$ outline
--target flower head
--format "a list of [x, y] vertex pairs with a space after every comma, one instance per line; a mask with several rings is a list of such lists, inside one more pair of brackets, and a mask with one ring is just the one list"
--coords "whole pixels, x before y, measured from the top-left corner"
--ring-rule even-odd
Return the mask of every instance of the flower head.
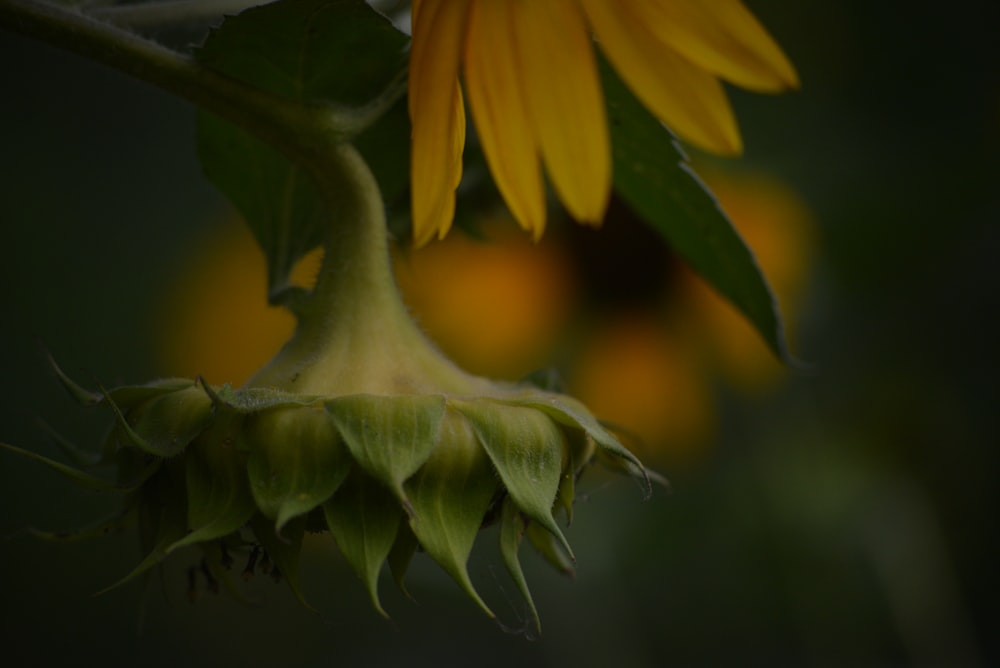
[[183, 547], [201, 548], [201, 569], [191, 568], [191, 595], [200, 569], [212, 591], [221, 582], [234, 591], [230, 572], [236, 556], [245, 556], [244, 580], [253, 575], [259, 558], [267, 558], [273, 579], [285, 578], [302, 602], [297, 565], [304, 532], [329, 531], [343, 555], [366, 586], [376, 609], [384, 615], [378, 593], [379, 573], [387, 562], [400, 588], [410, 561], [419, 547], [441, 565], [488, 615], [494, 616], [473, 587], [465, 565], [481, 526], [500, 523], [500, 550], [508, 570], [538, 622], [516, 553], [524, 536], [558, 569], [572, 572], [572, 552], [554, 517], [560, 510], [571, 520], [576, 479], [594, 458], [649, 480], [640, 463], [574, 399], [530, 387], [497, 384], [466, 377], [468, 393], [380, 394], [363, 393], [308, 395], [261, 387], [212, 387], [202, 380], [172, 379], [92, 393], [71, 380], [52, 362], [59, 380], [82, 405], [109, 405], [116, 419], [100, 454], [87, 462], [118, 465], [119, 481], [113, 482], [0, 442], [0, 447], [41, 461], [89, 488], [124, 495], [122, 514], [82, 532], [36, 533], [56, 540], [98, 536], [131, 523], [139, 523], [146, 557], [118, 585], [143, 574]]
[[649, 489], [650, 474], [577, 400], [525, 385], [494, 382], [462, 371], [430, 344], [412, 320], [393, 283], [382, 202], [373, 176], [354, 149], [342, 145], [322, 173], [335, 184], [346, 182], [354, 188], [323, 187], [338, 202], [348, 224], [332, 226], [315, 287], [290, 303], [299, 325], [286, 345], [240, 388], [210, 385], [202, 380], [172, 379], [93, 393], [77, 385], [56, 368], [60, 381], [81, 404], [109, 406], [116, 420], [98, 461], [118, 464], [119, 482], [113, 483], [30, 452], [0, 443], [0, 447], [41, 461], [89, 487], [125, 495], [123, 515], [100, 527], [97, 534], [135, 518], [139, 525], [146, 556], [125, 580], [146, 572], [182, 548], [201, 548], [201, 568], [212, 589], [227, 578], [232, 553], [247, 553], [246, 574], [252, 574], [259, 555], [265, 554], [298, 593], [298, 553], [304, 531], [329, 531], [381, 612], [377, 589], [379, 573], [387, 562], [399, 583], [418, 547], [436, 561], [491, 616], [469, 579], [466, 563], [481, 526], [500, 523], [500, 551], [512, 579], [534, 611], [516, 551], [525, 536], [557, 567], [567, 571], [573, 554], [554, 517], [562, 511], [570, 519], [577, 475], [596, 457], [643, 479]]
[[781, 50], [740, 0], [545, 0], [414, 0], [409, 109], [413, 125], [412, 174], [414, 239], [419, 246], [448, 232], [454, 211], [454, 191], [461, 177], [465, 131], [464, 92], [493, 178], [517, 221], [538, 238], [546, 225], [543, 165], [556, 193], [571, 215], [581, 223], [598, 224], [605, 212], [611, 189], [611, 150], [593, 37], [623, 80], [651, 112], [683, 138], [704, 149], [725, 155], [741, 151], [739, 132], [720, 79], [757, 91], [778, 91], [798, 85], [796, 72]]

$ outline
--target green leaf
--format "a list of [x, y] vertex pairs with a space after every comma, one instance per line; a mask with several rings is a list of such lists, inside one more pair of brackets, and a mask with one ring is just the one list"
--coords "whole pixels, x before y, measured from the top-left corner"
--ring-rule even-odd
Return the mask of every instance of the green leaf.
[[572, 555], [570, 546], [552, 516], [552, 509], [562, 475], [564, 440], [559, 427], [544, 413], [534, 408], [507, 406], [484, 401], [454, 401], [450, 404], [469, 420], [478, 438], [500, 476], [508, 493], [523, 513], [548, 529], [560, 540], [567, 552]]
[[424, 550], [448, 572], [471, 598], [491, 617], [495, 616], [475, 591], [468, 574], [466, 565], [476, 536], [497, 490], [497, 482], [488, 458], [478, 443], [467, 420], [455, 414], [450, 414], [443, 424], [438, 447], [417, 474], [405, 484], [414, 512], [410, 519], [410, 526]]
[[250, 520], [250, 526], [257, 540], [273, 562], [275, 566], [288, 582], [298, 600], [307, 608], [314, 610], [306, 601], [301, 590], [299, 570], [301, 546], [304, 534], [305, 518], [299, 517], [289, 522], [282, 531], [280, 535], [275, 532], [274, 524], [261, 514], [257, 514]]
[[518, 550], [526, 527], [524, 520], [510, 497], [504, 500], [501, 518], [500, 535], [500, 548], [507, 569], [526, 602], [534, 620], [537, 632], [541, 632], [540, 620], [518, 558]]
[[249, 489], [246, 470], [246, 454], [234, 448], [240, 421], [216, 420], [184, 453], [188, 524], [191, 532], [168, 548], [169, 553], [181, 547], [221, 537], [233, 532], [243, 526], [252, 516], [256, 510], [254, 499]]
[[[212, 69], [285, 98], [312, 104], [335, 104], [342, 107], [366, 105], [380, 93], [405, 69], [407, 38], [384, 17], [361, 0], [288, 0], [251, 9], [229, 18], [212, 33], [195, 57]], [[269, 287], [272, 295], [283, 290], [295, 261], [321, 242], [327, 216], [325, 206], [305, 173], [272, 148], [234, 126], [204, 112], [199, 119], [199, 153], [204, 170], [211, 181], [225, 193], [245, 217], [266, 256], [269, 270]], [[408, 163], [409, 128], [404, 104], [397, 104], [358, 144], [364, 156], [369, 157], [386, 195], [394, 197], [407, 181], [400, 182], [400, 172]], [[395, 145], [385, 143], [392, 138], [402, 143]]]
[[353, 461], [348, 450], [343, 444], [332, 420], [323, 408], [304, 407], [300, 408], [281, 408], [249, 417], [244, 425], [243, 433], [250, 450], [247, 465], [251, 491], [258, 507], [268, 517], [275, 521], [275, 529], [280, 532], [284, 524], [291, 518], [305, 514], [323, 503], [333, 495], [349, 472]]
[[427, 460], [438, 441], [445, 405], [444, 397], [423, 395], [403, 396], [383, 396], [358, 394], [341, 397], [325, 403], [353, 456], [363, 469], [381, 481], [393, 492], [409, 512], [410, 506], [403, 485]]
[[653, 117], [631, 93], [605, 62], [602, 71], [610, 122], [616, 191], [645, 222], [662, 235], [671, 246], [697, 272], [746, 316], [778, 357], [787, 362], [791, 360], [786, 348], [785, 335], [775, 299], [752, 253], [711, 194], [696, 176], [669, 131]]
[[378, 579], [383, 564], [393, 548], [403, 512], [398, 501], [380, 482], [357, 469], [348, 478], [344, 484], [324, 506], [328, 526], [342, 554], [366, 586], [374, 606], [383, 617], [389, 618], [378, 599]]

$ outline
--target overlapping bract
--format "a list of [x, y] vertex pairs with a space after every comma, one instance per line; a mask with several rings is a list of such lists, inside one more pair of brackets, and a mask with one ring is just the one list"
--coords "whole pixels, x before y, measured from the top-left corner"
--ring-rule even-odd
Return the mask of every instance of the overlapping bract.
[[573, 399], [532, 388], [510, 388], [489, 398], [436, 395], [305, 397], [267, 389], [214, 388], [201, 381], [174, 379], [94, 393], [80, 387], [56, 369], [60, 379], [81, 404], [110, 406], [117, 420], [106, 440], [101, 459], [118, 462], [121, 479], [113, 484], [33, 454], [85, 485], [124, 493], [127, 498], [123, 515], [86, 535], [96, 534], [137, 514], [147, 556], [120, 584], [140, 575], [183, 546], [198, 545], [204, 550], [205, 566], [215, 580], [228, 581], [224, 559], [232, 550], [264, 550], [300, 598], [298, 559], [304, 529], [329, 530], [342, 553], [367, 587], [375, 607], [384, 614], [378, 595], [379, 573], [387, 560], [400, 587], [410, 559], [418, 548], [428, 552], [491, 617], [468, 577], [466, 563], [481, 526], [499, 520], [502, 558], [533, 612], [534, 609], [516, 554], [524, 534], [558, 569], [571, 569], [572, 553], [552, 513], [562, 508], [570, 519], [576, 478], [596, 454], [642, 477], [643, 467]]

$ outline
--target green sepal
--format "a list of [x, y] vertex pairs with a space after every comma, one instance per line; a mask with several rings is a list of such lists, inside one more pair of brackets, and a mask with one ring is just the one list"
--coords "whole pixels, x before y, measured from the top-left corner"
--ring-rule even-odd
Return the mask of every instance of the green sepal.
[[249, 520], [256, 510], [246, 473], [246, 455], [235, 447], [241, 420], [216, 420], [187, 450], [184, 457], [187, 494], [188, 526], [191, 530], [184, 538], [170, 545], [167, 552], [172, 552], [180, 547], [221, 537], [237, 530]]
[[510, 497], [526, 515], [551, 531], [560, 540], [568, 554], [573, 555], [570, 546], [553, 518], [552, 509], [562, 478], [564, 441], [560, 428], [545, 414], [535, 409], [504, 405], [483, 401], [454, 401], [450, 404], [467, 418], [503, 482]]
[[215, 388], [199, 377], [200, 383], [215, 405], [234, 413], [246, 415], [270, 409], [300, 407], [313, 405], [317, 403], [317, 398], [309, 396], [296, 395], [283, 391], [270, 388], [256, 387], [234, 389], [228, 384]]
[[342, 486], [323, 507], [329, 529], [340, 551], [366, 587], [376, 610], [384, 617], [389, 618], [380, 602], [378, 594], [378, 579], [383, 564], [393, 548], [403, 514], [399, 502], [381, 483], [358, 468], [353, 471]]
[[403, 485], [427, 460], [438, 441], [446, 401], [440, 396], [413, 395], [405, 396], [386, 396], [357, 394], [344, 396], [326, 402], [326, 406], [354, 458], [363, 469], [381, 481], [395, 494], [408, 512], [412, 509]]
[[184, 378], [169, 378], [150, 382], [142, 385], [122, 386], [109, 390], [101, 389], [103, 399], [105, 394], [110, 397], [122, 412], [128, 412], [135, 406], [165, 394], [186, 390], [195, 386], [196, 381]]
[[507, 404], [532, 407], [544, 412], [558, 422], [570, 428], [582, 429], [604, 451], [633, 465], [634, 468], [625, 468], [633, 475], [642, 479], [644, 483], [646, 497], [650, 495], [652, 490], [649, 475], [645, 468], [635, 456], [620, 444], [616, 438], [603, 428], [582, 403], [570, 397], [530, 390], [526, 390], [502, 402]]
[[509, 574], [514, 581], [528, 606], [537, 631], [541, 633], [540, 619], [525, 578], [518, 556], [518, 549], [524, 534], [526, 524], [523, 517], [510, 497], [506, 497], [503, 502], [500, 527], [500, 547], [502, 556]]
[[669, 479], [653, 470], [641, 469], [630, 461], [609, 453], [602, 449], [596, 451], [596, 456], [602, 467], [612, 472], [623, 474], [639, 481], [648, 480], [647, 487], [643, 490], [647, 495], [651, 494], [653, 483], [669, 492], [671, 488]]
[[[122, 410], [108, 392], [102, 387], [104, 398], [114, 413], [119, 437], [128, 444], [148, 454], [166, 459], [173, 456], [184, 449], [203, 427], [207, 419], [201, 421], [197, 431], [195, 431], [178, 447], [174, 441], [179, 438], [181, 433], [188, 430], [188, 426], [182, 422], [175, 423], [172, 415], [167, 417], [166, 421], [162, 421], [164, 417], [156, 411], [152, 420], [153, 428], [148, 430], [155, 440], [149, 440], [137, 431], [129, 422]], [[170, 430], [162, 437], [155, 431], [164, 427]], [[174, 432], [178, 424], [182, 425], [179, 431]]]
[[136, 491], [150, 474], [151, 470], [137, 481], [125, 484], [111, 482], [49, 458], [31, 451], [20, 448], [0, 441], [0, 448], [39, 462], [66, 477], [79, 486], [85, 489], [101, 492], [108, 492], [118, 494], [126, 494]]
[[535, 523], [528, 522], [525, 531], [525, 535], [540, 554], [555, 568], [566, 575], [573, 576], [575, 572], [574, 564], [551, 533], [546, 529]]
[[202, 389], [193, 384], [186, 388], [165, 393], [135, 406], [125, 419], [114, 401], [109, 401], [128, 440], [141, 449], [160, 457], [172, 457], [182, 452], [206, 427], [213, 417], [213, 404]]
[[557, 503], [565, 512], [567, 526], [572, 525], [576, 483], [578, 477], [593, 457], [596, 448], [593, 439], [579, 429], [571, 429], [563, 427], [563, 435], [566, 440], [568, 464], [564, 467], [557, 497]]
[[52, 355], [48, 355], [48, 359], [50, 366], [60, 382], [74, 400], [83, 406], [92, 406], [100, 403], [103, 399], [102, 395], [83, 388], [62, 371]]
[[390, 571], [398, 589], [408, 598], [413, 599], [405, 584], [405, 576], [414, 555], [419, 546], [419, 542], [408, 523], [401, 523], [398, 530], [397, 535], [387, 559]]
[[464, 417], [453, 412], [443, 421], [439, 445], [418, 473], [405, 483], [415, 513], [410, 519], [410, 526], [423, 548], [491, 618], [495, 616], [475, 590], [469, 577], [466, 565], [476, 536], [497, 490], [498, 483], [487, 456], [479, 446], [471, 427]]
[[81, 466], [88, 467], [98, 465], [102, 460], [102, 454], [88, 451], [69, 440], [60, 434], [53, 428], [39, 418], [36, 422], [54, 444], [58, 446], [64, 453], [72, 459], [77, 466]]
[[311, 611], [316, 611], [306, 600], [301, 590], [300, 577], [300, 556], [305, 527], [305, 517], [297, 517], [291, 520], [285, 525], [280, 534], [276, 532], [273, 521], [258, 512], [250, 521], [250, 526], [257, 540], [286, 580], [300, 603]]
[[184, 464], [180, 458], [166, 461], [154, 476], [138, 491], [138, 505], [140, 537], [146, 555], [138, 565], [128, 574], [113, 584], [94, 594], [99, 595], [119, 587], [144, 574], [157, 565], [169, 554], [171, 546], [184, 537], [187, 530], [187, 508], [185, 499]]
[[31, 527], [27, 530], [32, 536], [44, 540], [55, 542], [74, 542], [98, 538], [126, 528], [134, 524], [136, 520], [136, 513], [133, 507], [123, 512], [119, 512], [112, 516], [82, 528], [69, 531], [47, 531]]
[[321, 407], [280, 408], [247, 417], [243, 431], [243, 444], [248, 450], [247, 469], [251, 492], [261, 512], [274, 521], [275, 530], [280, 533], [283, 527], [291, 518], [305, 514], [327, 501], [339, 487], [351, 468], [352, 460], [327, 412]]

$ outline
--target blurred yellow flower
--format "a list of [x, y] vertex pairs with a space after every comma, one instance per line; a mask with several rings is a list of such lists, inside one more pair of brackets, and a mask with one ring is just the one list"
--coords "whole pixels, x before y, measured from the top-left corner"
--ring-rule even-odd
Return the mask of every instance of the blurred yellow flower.
[[[265, 258], [246, 224], [235, 218], [207, 235], [196, 250], [191, 253], [165, 296], [154, 327], [159, 341], [159, 371], [165, 375], [192, 378], [201, 375], [211, 384], [241, 386], [254, 371], [272, 357], [295, 330], [295, 317], [284, 308], [269, 306], [267, 302], [267, 271]], [[311, 287], [320, 266], [322, 252], [318, 249], [298, 262], [290, 279], [296, 285]]]
[[[507, 215], [481, 218], [475, 238], [461, 231], [418, 252], [398, 251], [394, 259], [396, 277], [405, 302], [424, 331], [457, 363], [470, 372], [513, 381], [549, 364], [578, 302], [570, 257], [554, 237], [534, 245], [518, 233]], [[295, 319], [286, 309], [267, 306], [266, 297], [266, 262], [247, 226], [235, 220], [205, 239], [177, 277], [163, 303], [155, 328], [160, 340], [160, 374], [184, 377], [204, 376], [210, 383], [242, 385], [254, 371], [271, 358], [294, 331]], [[296, 264], [291, 279], [296, 286], [311, 287], [322, 261], [319, 248]]]
[[772, 38], [739, 0], [413, 0], [409, 109], [412, 122], [412, 198], [414, 242], [419, 246], [448, 232], [454, 212], [454, 192], [461, 178], [465, 133], [464, 90], [485, 156], [498, 187], [515, 218], [538, 239], [544, 230], [546, 210], [542, 162], [558, 197], [576, 220], [597, 225], [604, 215], [611, 189], [611, 151], [606, 115], [591, 34], [632, 92], [662, 121], [683, 138], [711, 152], [730, 154], [741, 151], [739, 132], [720, 79], [757, 91], [778, 91], [799, 85], [795, 70]]
[[612, 428], [632, 450], [647, 458], [660, 459], [668, 458], [674, 467], [684, 460], [693, 460], [714, 434], [715, 407], [710, 376], [706, 374], [698, 356], [691, 354], [691, 347], [686, 335], [649, 310], [633, 310], [603, 321], [590, 333], [570, 369], [569, 391], [586, 403], [596, 416]]
[[[709, 450], [717, 418], [717, 381], [746, 396], [762, 396], [780, 386], [789, 373], [742, 314], [692, 270], [673, 265], [664, 280], [670, 287], [668, 300], [652, 308], [606, 314], [585, 337], [570, 369], [569, 390], [601, 419], [618, 428], [620, 436], [647, 461], [660, 461], [670, 469], [694, 464]], [[779, 303], [791, 338], [814, 265], [816, 226], [808, 207], [795, 191], [779, 179], [764, 173], [734, 173], [699, 167], [699, 172], [753, 252]]]
[[496, 378], [515, 380], [550, 364], [557, 345], [577, 304], [573, 271], [567, 251], [551, 238], [534, 245], [520, 234], [507, 216], [485, 217], [478, 225], [476, 238], [458, 230], [443, 241], [435, 242], [417, 252], [400, 251], [396, 256], [395, 275], [405, 302], [422, 328], [451, 359], [470, 372]]

